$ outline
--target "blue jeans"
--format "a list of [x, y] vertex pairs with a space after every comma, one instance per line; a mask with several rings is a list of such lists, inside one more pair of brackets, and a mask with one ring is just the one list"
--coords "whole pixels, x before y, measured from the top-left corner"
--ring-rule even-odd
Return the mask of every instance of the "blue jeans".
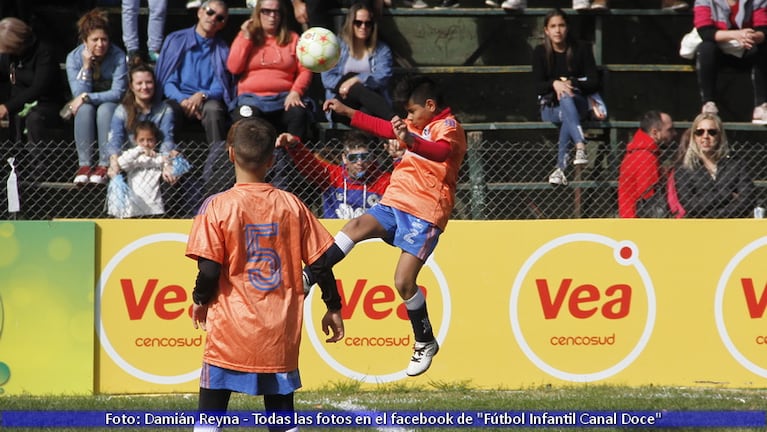
[[98, 142], [99, 152], [99, 157], [98, 166], [109, 166], [109, 155], [107, 150], [108, 142], [108, 135], [110, 130], [112, 117], [117, 105], [115, 102], [106, 102], [96, 106], [91, 104], [85, 103], [80, 106], [74, 118], [74, 134], [76, 147], [78, 155], [78, 162], [80, 166], [92, 166], [92, 146], [94, 142]]
[[566, 156], [571, 147], [576, 143], [585, 143], [585, 139], [581, 125], [581, 118], [585, 118], [588, 111], [588, 102], [587, 98], [580, 94], [576, 94], [572, 97], [566, 96], [560, 99], [558, 106], [545, 106], [541, 108], [541, 117], [543, 121], [548, 121], [560, 126], [558, 149], [557, 166], [564, 170], [566, 167]]
[[[159, 52], [162, 46], [166, 16], [167, 6], [167, 0], [148, 0], [149, 16], [147, 27], [148, 38], [147, 47], [149, 51]], [[138, 19], [140, 0], [122, 0], [122, 22], [123, 42], [127, 52], [135, 51], [139, 50]]]

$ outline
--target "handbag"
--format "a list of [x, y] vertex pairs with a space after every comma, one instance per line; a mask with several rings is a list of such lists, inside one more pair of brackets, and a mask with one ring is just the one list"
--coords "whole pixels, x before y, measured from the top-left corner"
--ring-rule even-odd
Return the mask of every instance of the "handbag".
[[[685, 34], [681, 40], [679, 54], [681, 57], [689, 60], [693, 60], [697, 51], [698, 46], [703, 42], [696, 28], [693, 28], [689, 33]], [[720, 49], [726, 54], [740, 58], [744, 55], [745, 50], [739, 42], [735, 40], [730, 40], [730, 41], [718, 43]]]
[[[668, 174], [646, 189], [636, 204], [636, 215], [640, 218], [683, 218], [685, 211], [678, 199], [675, 185], [674, 172], [672, 169]], [[653, 192], [649, 198], [643, 198], [651, 192]]]

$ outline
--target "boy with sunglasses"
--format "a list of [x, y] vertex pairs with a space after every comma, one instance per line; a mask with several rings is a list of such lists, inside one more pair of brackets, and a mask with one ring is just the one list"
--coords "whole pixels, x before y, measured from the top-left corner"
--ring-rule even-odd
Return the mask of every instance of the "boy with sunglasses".
[[[427, 311], [425, 295], [417, 286], [417, 277], [422, 267], [433, 251], [453, 209], [458, 172], [466, 152], [467, 146], [464, 130], [443, 100], [442, 93], [433, 81], [425, 77], [416, 77], [399, 83], [395, 91], [396, 100], [403, 100], [407, 118], [403, 120], [398, 115], [390, 120], [380, 119], [351, 108], [334, 99], [326, 101], [323, 108], [351, 118], [351, 126], [386, 139], [397, 138], [402, 146], [407, 148], [400, 162], [395, 165], [390, 184], [380, 203], [362, 215], [348, 222], [336, 236], [334, 245], [328, 250], [326, 263], [332, 265], [343, 259], [358, 242], [377, 237], [402, 250], [395, 271], [395, 286], [404, 302], [414, 333], [414, 352], [406, 370], [407, 375], [416, 376], [426, 372], [439, 349]], [[314, 267], [304, 271], [306, 289], [312, 285], [318, 269]]]
[[302, 175], [322, 190], [323, 217], [331, 219], [351, 219], [361, 215], [379, 202], [390, 182], [391, 174], [380, 169], [374, 162], [368, 146], [369, 137], [359, 132], [351, 132], [345, 135], [343, 143], [342, 165], [337, 165], [317, 156], [304, 146], [298, 137], [287, 133], [280, 136], [276, 146], [286, 148], [287, 152]]

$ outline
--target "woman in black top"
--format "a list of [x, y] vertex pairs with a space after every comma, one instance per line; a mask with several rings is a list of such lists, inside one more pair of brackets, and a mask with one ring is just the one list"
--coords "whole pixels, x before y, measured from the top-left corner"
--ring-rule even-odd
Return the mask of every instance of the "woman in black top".
[[599, 88], [599, 75], [590, 45], [577, 43], [569, 29], [566, 14], [560, 9], [554, 9], [544, 18], [544, 42], [534, 49], [532, 68], [540, 106], [542, 120], [560, 125], [559, 148], [556, 168], [549, 178], [551, 184], [567, 184], [564, 172], [567, 164], [566, 157], [569, 150], [574, 145], [576, 149], [575, 157], [573, 163], [577, 165], [588, 163], [583, 132], [580, 119], [584, 119], [589, 111], [588, 95], [595, 93]]

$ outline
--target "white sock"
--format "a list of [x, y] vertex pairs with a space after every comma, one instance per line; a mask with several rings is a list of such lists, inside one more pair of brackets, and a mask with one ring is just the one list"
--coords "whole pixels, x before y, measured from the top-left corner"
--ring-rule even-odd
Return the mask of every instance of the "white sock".
[[404, 300], [405, 306], [406, 304], [406, 309], [411, 310], [417, 310], [421, 308], [425, 303], [425, 297], [419, 287], [415, 294], [409, 299]]
[[350, 238], [350, 237], [340, 230], [335, 237], [335, 241], [336, 245], [340, 248], [342, 252], [346, 255], [351, 251], [355, 244]]

